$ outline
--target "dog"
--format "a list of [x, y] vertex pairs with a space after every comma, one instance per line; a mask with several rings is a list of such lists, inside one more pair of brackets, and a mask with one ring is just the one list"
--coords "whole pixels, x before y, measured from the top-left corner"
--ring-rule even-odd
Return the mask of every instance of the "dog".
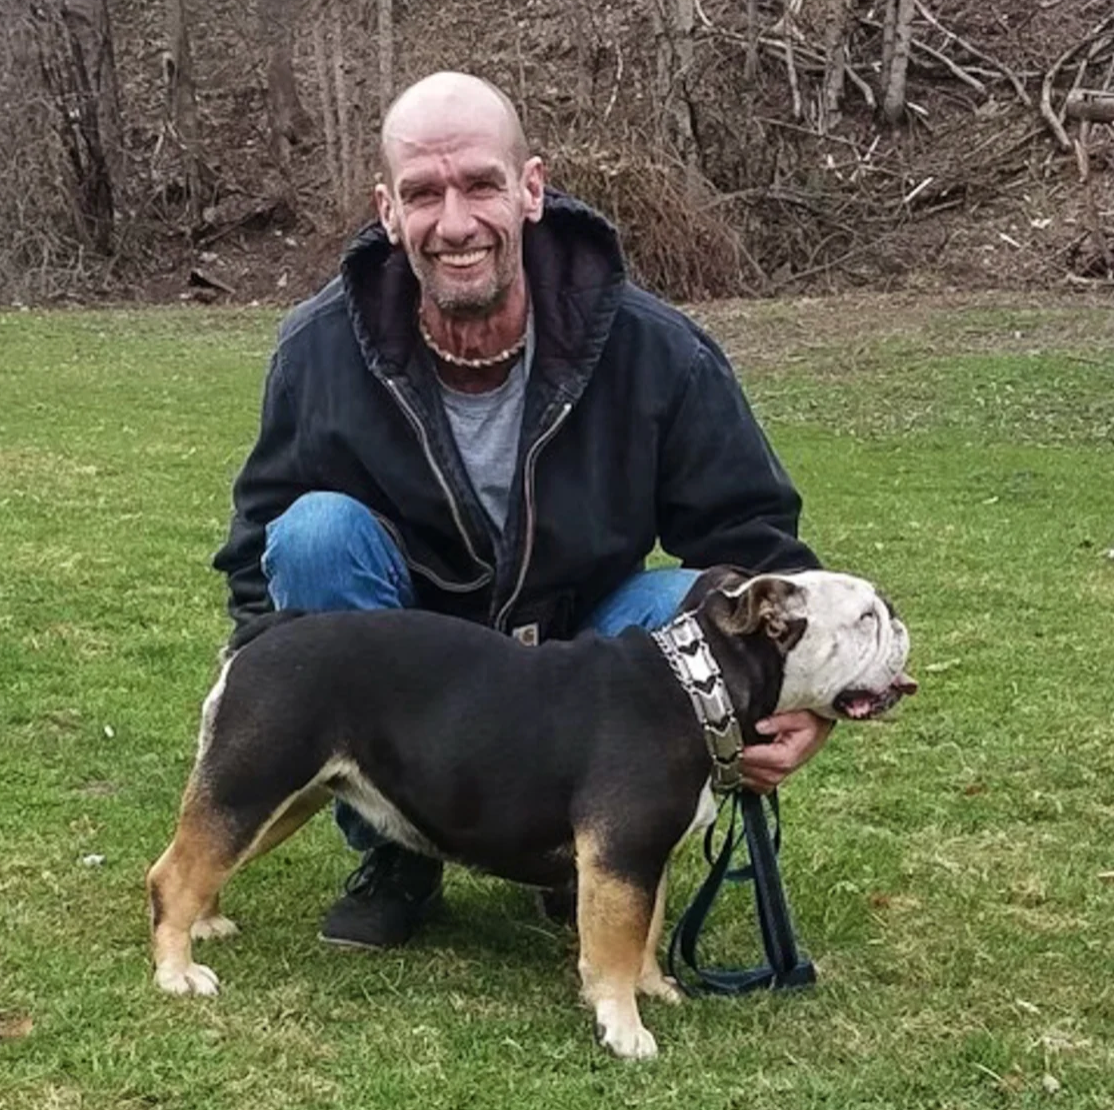
[[269, 614], [233, 640], [218, 679], [204, 702], [196, 763], [185, 790], [175, 837], [147, 875], [156, 984], [170, 994], [216, 994], [218, 977], [193, 959], [191, 939], [226, 936], [237, 930], [219, 911], [220, 889], [239, 867], [285, 840], [332, 796], [346, 801], [389, 838], [416, 851], [473, 866], [517, 882], [551, 888], [576, 881], [581, 994], [594, 1012], [599, 1040], [620, 1057], [646, 1058], [658, 1051], [638, 1012], [637, 993], [677, 1002], [681, 994], [658, 966], [657, 949], [663, 926], [666, 861], [685, 836], [715, 819], [712, 786], [738, 783], [741, 744], [760, 741], [753, 724], [776, 711], [810, 710], [831, 719], [876, 717], [916, 688], [904, 670], [909, 648], [908, 631], [870, 583], [826, 570], [747, 577], [722, 566], [700, 575], [674, 621], [656, 633], [633, 627], [610, 639], [593, 634], [528, 647], [485, 627], [425, 611], [399, 610]]

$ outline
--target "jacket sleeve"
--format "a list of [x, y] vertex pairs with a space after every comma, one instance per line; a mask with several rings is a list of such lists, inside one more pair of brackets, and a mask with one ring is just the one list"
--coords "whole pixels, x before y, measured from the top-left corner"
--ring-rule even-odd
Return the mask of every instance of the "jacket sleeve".
[[265, 386], [260, 431], [257, 440], [233, 486], [233, 512], [227, 541], [214, 557], [213, 566], [227, 576], [229, 591], [228, 610], [238, 628], [273, 608], [261, 563], [266, 540], [266, 525], [279, 516], [308, 489], [300, 456], [295, 411], [283, 370], [280, 348], [273, 357]]
[[664, 549], [697, 569], [726, 562], [754, 572], [819, 567], [819, 559], [797, 536], [801, 500], [755, 418], [727, 360], [709, 339], [702, 337], [664, 437], [659, 463], [658, 508], [659, 533]]

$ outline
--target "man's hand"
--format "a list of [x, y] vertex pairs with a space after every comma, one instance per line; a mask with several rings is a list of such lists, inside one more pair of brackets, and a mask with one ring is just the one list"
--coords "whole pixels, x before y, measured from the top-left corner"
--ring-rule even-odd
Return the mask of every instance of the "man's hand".
[[768, 793], [777, 787], [785, 777], [802, 766], [819, 750], [831, 732], [834, 722], [817, 716], [808, 710], [778, 714], [756, 723], [756, 731], [771, 738], [769, 743], [745, 746], [741, 757], [744, 784], [758, 793]]

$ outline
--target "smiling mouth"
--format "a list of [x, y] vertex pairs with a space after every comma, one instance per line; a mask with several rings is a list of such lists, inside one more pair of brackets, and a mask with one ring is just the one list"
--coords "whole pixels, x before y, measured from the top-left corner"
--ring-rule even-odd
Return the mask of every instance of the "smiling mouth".
[[437, 262], [450, 269], [467, 269], [484, 260], [493, 248], [484, 247], [460, 252], [440, 252], [434, 256]]
[[865, 720], [877, 717], [889, 710], [903, 697], [914, 694], [917, 689], [917, 682], [904, 672], [893, 680], [889, 686], [880, 691], [853, 688], [842, 691], [833, 701], [832, 708], [839, 716], [854, 720]]

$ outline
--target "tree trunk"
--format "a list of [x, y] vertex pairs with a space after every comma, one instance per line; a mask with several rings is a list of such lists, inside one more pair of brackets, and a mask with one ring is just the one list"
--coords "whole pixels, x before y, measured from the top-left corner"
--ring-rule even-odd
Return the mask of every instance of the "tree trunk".
[[342, 221], [346, 221], [350, 215], [352, 203], [353, 161], [351, 114], [347, 82], [347, 69], [344, 46], [345, 32], [342, 0], [332, 0], [332, 63], [334, 86], [334, 97], [337, 120], [337, 132], [340, 175], [340, 192], [339, 201]]
[[395, 55], [393, 8], [392, 0], [377, 0], [378, 67], [379, 71], [379, 113], [380, 123], [384, 119], [394, 96], [394, 53]]
[[259, 0], [259, 31], [265, 54], [268, 123], [272, 153], [284, 180], [289, 185], [292, 147], [304, 141], [312, 131], [312, 123], [299, 97], [293, 66], [293, 50], [296, 16], [291, 0]]
[[109, 17], [105, 0], [60, 0], [55, 4], [44, 4], [33, 12], [40, 69], [45, 86], [54, 103], [55, 125], [70, 171], [68, 186], [77, 232], [99, 252], [107, 255], [112, 250], [116, 208], [115, 192], [122, 169], [120, 110]]
[[[905, 111], [907, 70], [912, 36], [912, 21], [915, 9], [914, 0], [888, 0], [886, 19], [890, 21], [890, 9], [894, 7], [892, 53], [886, 81], [883, 87], [883, 116], [889, 123], [896, 124], [902, 120]], [[885, 70], [885, 37], [883, 67]]]
[[753, 85], [757, 80], [759, 64], [759, 43], [758, 0], [747, 0], [747, 49], [744, 70], [744, 79], [748, 85]]
[[653, 73], [652, 94], [653, 115], [659, 142], [664, 146], [668, 141], [668, 128], [666, 124], [667, 107], [671, 94], [671, 86], [672, 52], [662, 2], [669, 4], [670, 0], [645, 0], [653, 29], [655, 53], [655, 64]]
[[848, 51], [847, 39], [854, 0], [829, 0], [825, 31], [825, 68], [822, 101], [822, 119], [825, 132], [838, 119], [844, 90]]
[[333, 72], [329, 63], [329, 50], [325, 20], [329, 13], [329, 0], [324, 0], [315, 13], [312, 31], [313, 51], [320, 101], [322, 124], [325, 137], [325, 152], [327, 168], [332, 187], [334, 203], [339, 208], [343, 191], [343, 168], [340, 157], [335, 100], [333, 93]]
[[882, 31], [882, 53], [879, 77], [879, 84], [880, 92], [884, 94], [890, 83], [893, 62], [898, 0], [885, 0]]
[[699, 160], [687, 83], [692, 71], [694, 52], [695, 0], [648, 0], [648, 8], [654, 29], [656, 46], [656, 62], [654, 88], [654, 108], [663, 145], [674, 148], [684, 163], [688, 188], [694, 188], [699, 167]]
[[198, 116], [186, 6], [186, 0], [166, 0], [167, 34], [167, 48], [163, 56], [166, 99], [166, 113], [169, 129], [176, 138], [181, 151], [186, 202], [191, 228], [200, 225], [202, 207]]
[[692, 101], [689, 91], [689, 85], [693, 74], [695, 54], [694, 45], [695, 15], [694, 0], [674, 0], [674, 47], [676, 71], [674, 83], [673, 107], [674, 127], [677, 143], [686, 171], [686, 184], [690, 195], [696, 191], [699, 174], [699, 154], [694, 125]]
[[576, 66], [575, 105], [577, 123], [587, 120], [591, 117], [594, 68], [592, 62], [592, 52], [593, 37], [590, 33], [589, 25], [591, 16], [587, 0], [567, 0], [568, 4], [567, 11], [575, 46]]

